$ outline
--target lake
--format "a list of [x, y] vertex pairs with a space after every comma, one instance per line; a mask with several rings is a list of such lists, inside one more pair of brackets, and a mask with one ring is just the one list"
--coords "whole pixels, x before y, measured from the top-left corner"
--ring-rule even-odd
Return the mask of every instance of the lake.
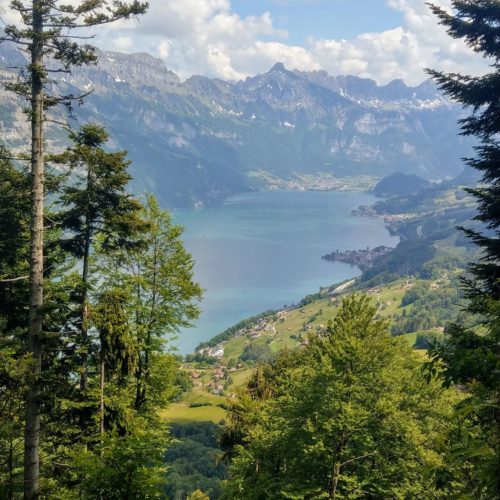
[[174, 211], [174, 222], [185, 227], [183, 238], [186, 246], [196, 260], [195, 278], [206, 291], [201, 306], [203, 312], [194, 328], [183, 331], [175, 343], [181, 353], [192, 352], [199, 343], [207, 340], [239, 321], [268, 309], [273, 309], [296, 303], [306, 295], [318, 291], [319, 287], [333, 284], [359, 274], [359, 269], [343, 263], [325, 261], [320, 257], [335, 250], [371, 248], [381, 245], [394, 246], [400, 241], [388, 232], [383, 221], [353, 216], [351, 210], [375, 202], [371, 194], [354, 192], [280, 191], [261, 191], [236, 196], [215, 207]]

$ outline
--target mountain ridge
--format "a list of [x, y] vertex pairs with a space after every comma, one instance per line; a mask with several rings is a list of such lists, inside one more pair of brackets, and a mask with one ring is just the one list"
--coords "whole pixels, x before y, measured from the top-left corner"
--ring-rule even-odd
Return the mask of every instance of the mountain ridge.
[[[305, 72], [287, 69], [283, 63], [276, 63], [268, 72], [238, 81], [227, 81], [195, 75], [183, 81], [159, 59], [144, 53], [99, 52], [99, 65], [79, 68], [59, 81], [60, 91], [85, 92], [93, 90], [84, 107], [74, 109], [79, 122], [91, 120], [102, 122], [109, 130], [113, 148], [128, 149], [137, 192], [151, 191], [158, 195], [164, 205], [169, 207], [210, 204], [233, 194], [267, 186], [266, 176], [294, 181], [298, 174], [321, 175], [343, 178], [363, 175], [381, 178], [397, 171], [433, 179], [452, 177], [462, 169], [461, 158], [470, 152], [472, 144], [468, 139], [457, 137], [457, 121], [463, 111], [440, 94], [432, 83], [425, 82], [414, 88], [396, 80], [380, 87], [373, 80], [350, 76], [331, 76], [323, 71]], [[24, 116], [19, 111], [22, 104], [0, 90], [0, 135], [8, 147], [19, 148], [29, 133]], [[23, 54], [3, 43], [0, 47], [0, 78], [12, 77], [10, 66], [22, 65]], [[49, 134], [55, 147], [63, 147], [65, 140], [62, 132], [51, 128]]]

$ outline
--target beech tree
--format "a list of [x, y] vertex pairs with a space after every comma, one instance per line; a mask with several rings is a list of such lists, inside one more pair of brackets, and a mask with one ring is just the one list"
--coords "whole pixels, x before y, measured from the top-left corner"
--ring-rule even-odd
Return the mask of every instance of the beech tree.
[[14, 43], [28, 54], [28, 60], [25, 68], [21, 68], [16, 82], [3, 82], [6, 88], [26, 98], [29, 103], [28, 115], [31, 122], [31, 148], [30, 158], [31, 174], [30, 255], [28, 341], [28, 350], [32, 357], [32, 372], [26, 399], [25, 451], [24, 472], [24, 498], [35, 499], [39, 496], [39, 461], [40, 417], [42, 381], [41, 375], [43, 346], [44, 266], [44, 190], [45, 164], [44, 127], [47, 120], [47, 111], [53, 107], [62, 104], [70, 107], [73, 102], [81, 100], [83, 96], [53, 92], [54, 75], [70, 72], [70, 67], [97, 62], [96, 49], [87, 43], [78, 43], [83, 38], [88, 38], [80, 30], [143, 14], [147, 8], [147, 4], [136, 0], [130, 2], [99, 0], [84, 0], [71, 4], [58, 0], [13, 0], [10, 4], [10, 10], [18, 15], [19, 23], [5, 26], [0, 41]]
[[152, 195], [147, 195], [141, 216], [145, 230], [143, 234], [144, 248], [130, 251], [124, 261], [124, 265], [132, 292], [133, 326], [139, 345], [138, 365], [136, 372], [136, 391], [135, 410], [141, 411], [151, 403], [148, 393], [152, 378], [152, 363], [155, 353], [161, 352], [168, 337], [176, 334], [180, 328], [190, 326], [192, 321], [199, 316], [199, 309], [196, 302], [202, 297], [202, 289], [193, 279], [194, 261], [183, 245], [181, 238], [182, 228], [172, 223], [171, 214], [161, 209], [157, 201]]
[[491, 71], [483, 76], [452, 74], [431, 70], [430, 72], [442, 90], [471, 111], [470, 116], [461, 120], [462, 134], [476, 137], [479, 141], [475, 157], [466, 160], [467, 164], [482, 173], [481, 186], [467, 190], [474, 195], [478, 203], [478, 214], [475, 219], [483, 223], [484, 231], [463, 230], [478, 246], [481, 252], [480, 260], [470, 266], [470, 277], [464, 280], [466, 294], [469, 299], [468, 312], [483, 319], [484, 328], [479, 331], [458, 324], [449, 329], [448, 342], [433, 349], [434, 363], [443, 368], [447, 385], [454, 383], [466, 388], [466, 396], [456, 409], [461, 424], [451, 438], [454, 443], [454, 453], [467, 480], [467, 494], [479, 498], [500, 498], [500, 167], [500, 3], [496, 0], [453, 0], [453, 11], [449, 12], [437, 6], [430, 6], [451, 37], [462, 40], [474, 51], [490, 61]]
[[435, 381], [428, 385], [418, 359], [403, 339], [391, 338], [386, 321], [376, 320], [376, 310], [367, 297], [354, 297], [345, 298], [341, 309], [324, 336], [311, 336], [309, 345], [300, 352], [283, 353], [271, 364], [258, 369], [248, 384], [246, 393], [232, 407], [225, 441], [236, 444], [225, 498], [251, 499], [270, 498], [451, 498], [438, 489], [434, 476], [444, 465], [439, 447], [440, 435], [446, 428], [449, 411], [445, 390]]

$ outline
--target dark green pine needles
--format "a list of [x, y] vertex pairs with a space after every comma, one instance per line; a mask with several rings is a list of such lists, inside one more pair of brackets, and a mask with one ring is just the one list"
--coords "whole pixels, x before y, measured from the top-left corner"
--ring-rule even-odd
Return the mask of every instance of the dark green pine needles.
[[449, 13], [438, 6], [430, 6], [451, 37], [464, 40], [469, 47], [490, 62], [491, 72], [479, 77], [430, 71], [440, 88], [472, 112], [470, 116], [461, 120], [462, 134], [478, 138], [475, 157], [466, 160], [467, 164], [482, 173], [482, 185], [470, 190], [478, 202], [478, 214], [475, 219], [483, 224], [483, 230], [462, 229], [481, 249], [481, 259], [470, 266], [470, 276], [463, 281], [469, 299], [468, 312], [479, 317], [483, 323], [483, 328], [474, 330], [463, 325], [456, 325], [450, 329], [449, 342], [434, 349], [434, 363], [445, 368], [444, 374], [448, 384], [454, 383], [466, 388], [467, 397], [458, 405], [457, 412], [460, 417], [460, 428], [456, 429], [453, 456], [460, 461], [470, 494], [476, 498], [500, 498], [500, 229], [500, 2], [496, 0], [454, 0], [452, 4], [455, 12]]

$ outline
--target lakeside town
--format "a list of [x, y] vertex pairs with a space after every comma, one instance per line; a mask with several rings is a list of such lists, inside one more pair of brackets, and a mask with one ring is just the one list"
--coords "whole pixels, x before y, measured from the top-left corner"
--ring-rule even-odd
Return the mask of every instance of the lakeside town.
[[371, 176], [345, 177], [336, 177], [329, 173], [324, 172], [319, 174], [297, 173], [291, 178], [281, 178], [264, 171], [259, 171], [254, 173], [252, 177], [263, 180], [265, 184], [265, 189], [274, 190], [314, 191], [358, 191], [363, 192], [372, 190], [378, 180]]
[[322, 259], [333, 262], [340, 262], [356, 266], [363, 271], [371, 267], [376, 260], [388, 254], [393, 248], [381, 245], [383, 246], [378, 246], [372, 249], [368, 248], [359, 250], [349, 250], [341, 252], [338, 250], [322, 256]]

